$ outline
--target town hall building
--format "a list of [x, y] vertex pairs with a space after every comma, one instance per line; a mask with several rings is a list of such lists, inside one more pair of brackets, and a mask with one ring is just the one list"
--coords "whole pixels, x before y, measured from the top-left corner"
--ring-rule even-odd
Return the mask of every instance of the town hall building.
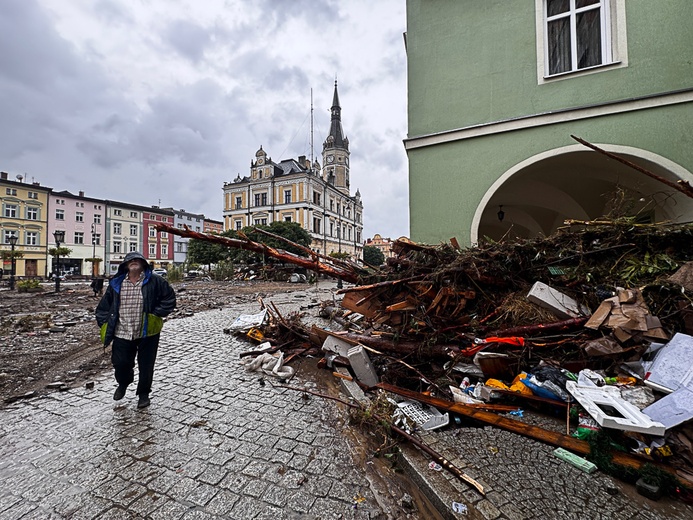
[[300, 155], [297, 159], [285, 159], [275, 163], [261, 146], [251, 164], [249, 176], [237, 176], [232, 182], [224, 183], [224, 229], [239, 230], [246, 226], [267, 225], [275, 221], [298, 222], [312, 237], [311, 249], [321, 254], [348, 253], [353, 260], [362, 256], [363, 207], [359, 190], [352, 196], [350, 191], [349, 140], [344, 134], [341, 121], [341, 109], [335, 80], [331, 117], [330, 132], [323, 144], [322, 164]]

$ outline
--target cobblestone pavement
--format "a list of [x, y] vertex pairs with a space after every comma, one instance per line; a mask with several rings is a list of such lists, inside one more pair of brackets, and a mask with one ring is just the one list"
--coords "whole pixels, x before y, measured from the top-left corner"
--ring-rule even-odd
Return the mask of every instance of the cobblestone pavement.
[[[114, 381], [110, 372], [95, 380], [94, 389], [77, 388], [26, 401], [20, 401], [0, 410], [0, 519], [38, 518], [107, 519], [145, 518], [158, 519], [324, 519], [399, 518], [408, 516], [381, 504], [365, 466], [354, 462], [343, 431], [344, 425], [335, 414], [335, 405], [309, 395], [261, 383], [259, 374], [244, 371], [237, 354], [249, 348], [248, 343], [222, 332], [238, 314], [260, 310], [246, 307], [203, 312], [192, 317], [167, 321], [161, 340], [150, 407], [139, 411], [132, 384], [123, 402], [113, 402]], [[295, 293], [284, 295], [288, 306], [299, 297]], [[305, 384], [298, 375], [292, 384]]]
[[[600, 471], [588, 474], [553, 456], [553, 447], [510, 432], [488, 426], [479, 428], [465, 427], [424, 432], [421, 436], [426, 443], [483, 485], [486, 492], [485, 497], [445, 472], [437, 472], [428, 468], [427, 463], [416, 451], [405, 447], [404, 457], [414, 480], [423, 488], [430, 490], [430, 498], [445, 518], [522, 519], [616, 519], [681, 520], [693, 518], [693, 508], [690, 504], [668, 497], [655, 502], [638, 494], [634, 487], [612, 478]], [[467, 517], [452, 512], [452, 502], [463, 504], [467, 509]]]

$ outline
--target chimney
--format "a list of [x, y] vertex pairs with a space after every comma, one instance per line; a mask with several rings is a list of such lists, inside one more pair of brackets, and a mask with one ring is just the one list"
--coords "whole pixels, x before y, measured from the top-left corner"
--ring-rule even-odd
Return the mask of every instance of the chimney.
[[0, 180], [8, 180], [8, 173], [3, 171], [4, 172], [0, 172]]
[[84, 197], [85, 193], [84, 191], [79, 191], [79, 197], [82, 198]]

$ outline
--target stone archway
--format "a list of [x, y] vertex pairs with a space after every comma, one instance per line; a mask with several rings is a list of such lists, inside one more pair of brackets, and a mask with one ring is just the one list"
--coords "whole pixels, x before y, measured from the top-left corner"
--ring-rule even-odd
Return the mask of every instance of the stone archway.
[[[470, 231], [471, 243], [475, 244], [487, 237], [494, 240], [505, 238], [528, 238], [551, 235], [567, 219], [590, 220], [606, 215], [613, 209], [615, 199], [622, 198], [620, 209], [645, 221], [685, 222], [693, 219], [693, 199], [617, 161], [579, 145], [574, 145], [541, 153], [518, 164], [504, 173], [488, 190], [477, 207]], [[600, 148], [614, 153], [660, 176], [672, 181], [685, 180], [693, 183], [693, 175], [683, 167], [661, 156], [636, 148], [598, 144]], [[498, 219], [501, 205], [503, 220]]]

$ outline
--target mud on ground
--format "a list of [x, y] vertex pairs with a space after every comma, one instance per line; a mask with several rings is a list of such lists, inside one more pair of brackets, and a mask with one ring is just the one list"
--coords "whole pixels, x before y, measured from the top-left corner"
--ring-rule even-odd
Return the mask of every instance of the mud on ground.
[[[94, 313], [99, 298], [94, 296], [88, 282], [65, 283], [58, 294], [53, 291], [53, 286], [45, 285], [42, 293], [22, 293], [6, 290], [0, 291], [0, 406], [26, 396], [40, 395], [52, 391], [62, 383], [64, 388], [83, 385], [105, 370], [110, 369], [110, 348], [104, 350], [99, 338]], [[307, 288], [305, 284], [260, 281], [242, 282], [187, 281], [172, 284], [177, 295], [177, 309], [168, 319], [189, 316], [201, 311], [224, 308], [232, 303], [247, 301], [250, 307], [260, 298], [283, 292]]]

